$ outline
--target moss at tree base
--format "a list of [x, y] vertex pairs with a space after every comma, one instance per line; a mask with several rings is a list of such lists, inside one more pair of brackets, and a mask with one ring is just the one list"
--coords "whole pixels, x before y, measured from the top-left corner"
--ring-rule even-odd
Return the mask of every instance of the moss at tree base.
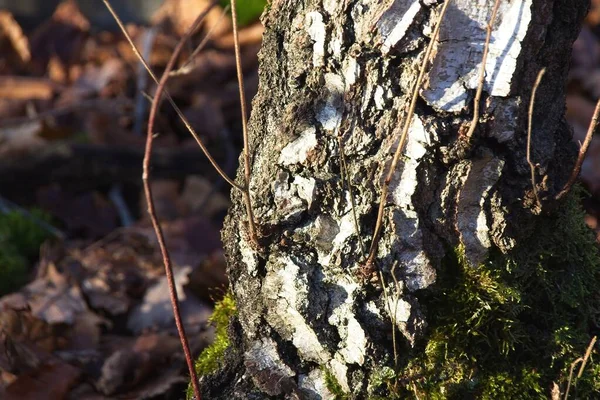
[[[543, 217], [529, 240], [509, 255], [493, 254], [486, 263], [476, 267], [467, 264], [461, 249], [451, 252], [444, 261], [434, 291], [419, 298], [426, 307], [429, 324], [427, 339], [412, 349], [402, 349], [403, 363], [393, 378], [372, 388], [371, 397], [438, 399], [549, 399], [553, 386], [558, 385], [563, 399], [571, 364], [584, 354], [593, 335], [598, 335], [600, 323], [600, 252], [593, 233], [585, 225], [580, 204], [581, 189], [577, 189], [567, 198], [551, 216]], [[600, 398], [600, 364], [596, 359], [599, 349], [597, 344], [580, 378], [573, 377], [569, 399], [585, 399]]]
[[[195, 366], [196, 372], [199, 377], [215, 372], [219, 367], [226, 350], [231, 344], [228, 334], [228, 329], [231, 319], [236, 315], [236, 306], [234, 297], [231, 292], [227, 292], [221, 301], [216, 302], [213, 313], [209, 319], [210, 323], [214, 324], [215, 328], [215, 336], [214, 341], [211, 345], [204, 349], [196, 361]], [[190, 383], [187, 390], [186, 397], [188, 400], [193, 398], [193, 390]]]

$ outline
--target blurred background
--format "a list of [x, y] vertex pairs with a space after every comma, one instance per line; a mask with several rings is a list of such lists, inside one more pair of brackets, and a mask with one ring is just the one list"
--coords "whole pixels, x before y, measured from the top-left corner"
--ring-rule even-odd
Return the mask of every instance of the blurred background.
[[[156, 89], [101, 0], [0, 0], [0, 399], [179, 399], [186, 387], [187, 374], [173, 323], [160, 253], [147, 215], [141, 184], [143, 148], [150, 105], [145, 93], [152, 96]], [[152, 182], [156, 203], [176, 270], [184, 318], [194, 355], [212, 341], [215, 329], [208, 321], [214, 301], [225, 295], [227, 281], [219, 231], [229, 203], [229, 188], [216, 174], [167, 102], [163, 102], [157, 119]], [[240, 112], [230, 17], [226, 0], [212, 8], [200, 29], [187, 44], [166, 87], [225, 171], [234, 176], [242, 143]], [[157, 75], [161, 74], [176, 45], [197, 16], [210, 5], [208, 0], [113, 0], [112, 4], [127, 26], [127, 30]], [[600, 0], [595, 0], [575, 45], [568, 85], [567, 116], [574, 130], [574, 142], [583, 140], [600, 92]], [[257, 56], [263, 31], [258, 19], [266, 0], [239, 0], [240, 36], [246, 95], [251, 100], [257, 89]], [[583, 200], [587, 212], [586, 221], [597, 233], [600, 229], [600, 138], [594, 138], [582, 171], [582, 181], [590, 195]], [[199, 53], [194, 51], [201, 42], [206, 44]]]
[[[154, 95], [155, 87], [101, 0], [60, 1], [38, 0], [0, 0], [0, 399], [181, 399], [188, 380], [179, 340], [175, 332], [162, 261], [141, 189], [142, 159], [150, 103], [145, 94]], [[214, 302], [225, 294], [227, 281], [219, 231], [229, 203], [229, 188], [216, 174], [167, 101], [162, 103], [157, 120], [152, 183], [157, 209], [173, 259], [183, 315], [193, 353], [197, 354], [213, 340], [214, 328], [208, 321]], [[166, 87], [224, 170], [234, 176], [242, 143], [240, 108], [234, 55], [231, 19], [226, 1], [212, 8], [201, 27], [187, 44]], [[155, 73], [160, 77], [177, 43], [199, 14], [209, 6], [209, 0], [113, 0], [112, 5], [127, 25], [127, 30]], [[258, 19], [266, 3], [262, 0], [243, 0], [238, 7], [242, 60], [247, 98], [251, 100], [257, 89], [257, 55], [263, 31]], [[204, 48], [195, 54], [196, 47], [204, 41]]]

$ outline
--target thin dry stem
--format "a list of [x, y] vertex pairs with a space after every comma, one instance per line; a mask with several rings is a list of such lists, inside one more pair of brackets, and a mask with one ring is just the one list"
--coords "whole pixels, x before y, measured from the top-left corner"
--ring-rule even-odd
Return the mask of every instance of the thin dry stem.
[[561, 191], [556, 197], [556, 200], [563, 198], [570, 190], [576, 181], [581, 171], [582, 165], [586, 155], [598, 123], [598, 119], [600, 115], [600, 100], [598, 100], [595, 109], [594, 113], [583, 143], [581, 147], [574, 167], [571, 175], [569, 179]]
[[171, 57], [159, 82], [150, 110], [147, 132], [147, 137], [143, 167], [143, 182], [144, 190], [148, 206], [148, 212], [151, 218], [152, 224], [156, 233], [163, 258], [164, 265], [168, 283], [170, 297], [177, 328], [185, 355], [186, 361], [190, 375], [192, 386], [196, 399], [200, 399], [199, 383], [184, 327], [180, 312], [171, 259], [165, 241], [161, 226], [157, 218], [150, 182], [150, 162], [151, 158], [154, 134], [154, 122], [157, 115], [161, 97], [169, 77], [169, 73], [173, 68], [183, 48], [183, 46], [200, 25], [210, 10], [216, 4], [216, 0], [211, 4], [197, 17], [195, 21], [178, 43]]
[[[211, 164], [222, 178], [235, 189], [242, 191], [244, 191], [244, 187], [236, 183], [225, 173], [212, 156], [200, 137], [190, 124], [187, 118], [176, 104], [167, 90], [164, 90], [164, 94], [167, 99], [176, 112], [179, 118], [196, 141]], [[123, 23], [114, 10], [108, 0], [102, 0], [115, 20], [138, 59], [143, 65], [145, 69], [156, 84], [159, 85], [159, 80], [135, 45], [131, 37], [128, 33]]]
[[[355, 231], [358, 239], [361, 252], [361, 256], [363, 260], [366, 255], [365, 247], [362, 238], [360, 234], [360, 227], [356, 210], [356, 206], [352, 187], [349, 176], [348, 168], [343, 145], [343, 135], [338, 133], [337, 137], [340, 154], [342, 178], [342, 186], [345, 182], [348, 188]], [[354, 130], [355, 126], [355, 112], [353, 115], [350, 131], [350, 136]]]
[[545, 73], [546, 69], [544, 68], [539, 71], [533, 87], [530, 102], [528, 113], [528, 120], [527, 143], [527, 151], [526, 153], [527, 161], [530, 167], [531, 173], [531, 179], [533, 191], [536, 201], [539, 206], [540, 202], [536, 184], [536, 165], [532, 162], [531, 157], [531, 139], [533, 120], [534, 107], [537, 90]]
[[[185, 356], [194, 394], [197, 400], [201, 398], [198, 379], [184, 326], [182, 321], [170, 254], [166, 245], [163, 232], [157, 216], [150, 183], [150, 165], [154, 135], [153, 130], [155, 117], [157, 113], [161, 95], [169, 78], [169, 74], [186, 42], [200, 25], [212, 7], [217, 4], [214, 0], [196, 19], [190, 28], [181, 39], [175, 49], [158, 84], [157, 90], [151, 105], [143, 165], [143, 185], [149, 213], [157, 238], [161, 252], [168, 284], [170, 299], [176, 326]], [[112, 7], [108, 0], [103, 1], [123, 31], [141, 62], [143, 63], [152, 77], [156, 82], [156, 78], [135, 46]]]
[[568, 400], [574, 370], [577, 364], [582, 362], [584, 358], [578, 358], [571, 364], [570, 371], [565, 394], [564, 400]]
[[210, 28], [206, 35], [188, 58], [188, 59], [178, 70], [171, 71], [170, 76], [174, 76], [185, 75], [191, 72], [195, 66], [194, 63], [195, 58], [206, 45], [211, 38], [214, 31], [221, 23], [230, 7], [228, 4], [222, 11], [219, 18]]
[[591, 354], [597, 339], [596, 335], [591, 340], [585, 353], [577, 376], [578, 379], [581, 378], [588, 360]]
[[258, 246], [258, 237], [257, 237], [251, 200], [250, 189], [251, 169], [250, 162], [249, 139], [248, 134], [247, 117], [246, 113], [247, 107], [245, 95], [244, 83], [241, 62], [239, 39], [238, 33], [237, 18], [236, 0], [231, 0], [232, 21], [235, 55], [236, 66], [241, 109], [244, 149], [244, 165], [245, 189], [243, 192], [243, 197], [247, 213], [250, 238]]
[[446, 11], [451, 0], [445, 0], [433, 34], [421, 65], [419, 74], [413, 89], [411, 102], [404, 123], [399, 144], [397, 148], [388, 172], [382, 187], [381, 195], [376, 224], [372, 239], [368, 258], [366, 262], [367, 269], [371, 269], [377, 250], [383, 222], [383, 217], [389, 186], [403, 150], [412, 121], [419, 93], [419, 89], [423, 81], [426, 69], [429, 62], [434, 45], [438, 38], [442, 19]]
[[474, 101], [474, 106], [473, 117], [466, 135], [467, 142], [470, 142], [479, 121], [480, 105], [481, 97], [485, 80], [485, 73], [487, 57], [489, 52], [489, 48], [493, 26], [495, 21], [500, 2], [500, 0], [496, 0], [494, 6], [492, 13], [487, 25], [487, 31], [482, 60], [478, 85], [476, 95]]

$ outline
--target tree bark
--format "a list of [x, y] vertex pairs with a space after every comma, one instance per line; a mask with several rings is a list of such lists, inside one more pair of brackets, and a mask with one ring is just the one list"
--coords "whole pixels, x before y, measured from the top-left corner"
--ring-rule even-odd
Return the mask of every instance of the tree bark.
[[[397, 339], [407, 355], [428, 337], [429, 309], [422, 303], [443, 273], [443, 259], [453, 249], [462, 247], [467, 264], [474, 267], [486, 261], [492, 251], [507, 255], [530, 234], [568, 178], [577, 153], [565, 117], [565, 84], [571, 49], [588, 6], [588, 0], [502, 0], [493, 29], [478, 127], [471, 148], [461, 147], [460, 133], [470, 123], [488, 22], [494, 0], [453, 0], [447, 11], [419, 99], [402, 158], [390, 186], [376, 260], [376, 274], [363, 279], [364, 262], [375, 226], [383, 178], [389, 167], [422, 58], [441, 10], [441, 0], [273, 0], [262, 18], [266, 28], [260, 58], [260, 82], [250, 121], [252, 168], [251, 195], [262, 248], [257, 249], [250, 240], [242, 198], [235, 192], [223, 233], [231, 283], [238, 305], [238, 317], [232, 328], [235, 356], [228, 355], [226, 371], [204, 380], [208, 398], [334, 398], [332, 385], [353, 398], [368, 398], [375, 372], [383, 366], [394, 366], [394, 349], [392, 320], [401, 334]], [[528, 106], [536, 74], [544, 66], [547, 70], [537, 94], [533, 121], [532, 146], [540, 204], [535, 200], [526, 155]], [[384, 282], [391, 289], [385, 297]], [[342, 154], [348, 165], [343, 169]]]

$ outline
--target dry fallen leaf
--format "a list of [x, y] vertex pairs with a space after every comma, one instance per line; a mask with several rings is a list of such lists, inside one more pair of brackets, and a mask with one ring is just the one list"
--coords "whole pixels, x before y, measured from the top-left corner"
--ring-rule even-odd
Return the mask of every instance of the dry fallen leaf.
[[[42, 24], [34, 31], [30, 37], [31, 52], [32, 58], [32, 69], [35, 74], [42, 75], [46, 73], [49, 61], [55, 55], [65, 69], [64, 74], [68, 76], [68, 70], [69, 66], [80, 61], [82, 51], [89, 32], [90, 24], [86, 17], [82, 14], [74, 0], [64, 0], [56, 9], [51, 19]], [[55, 61], [55, 68], [58, 64]]]
[[54, 359], [53, 361], [42, 365], [37, 369], [24, 374], [19, 375], [16, 380], [6, 387], [5, 392], [1, 397], [4, 400], [61, 400], [65, 398], [71, 388], [77, 381], [81, 374], [80, 370], [66, 363]]
[[31, 53], [29, 47], [29, 42], [27, 38], [24, 34], [20, 26], [9, 11], [0, 10], [0, 42], [3, 38], [7, 38], [15, 52], [19, 56], [21, 63], [28, 63], [31, 59]]
[[[160, 8], [155, 13], [152, 18], [154, 24], [168, 23], [169, 27], [174, 30], [177, 35], [182, 36], [191, 26], [199, 14], [203, 12], [212, 2], [209, 0], [166, 0]], [[206, 17], [203, 26], [206, 33], [213, 27], [212, 35], [216, 37], [221, 35], [231, 30], [232, 26], [231, 20], [228, 16], [221, 18], [222, 12], [222, 8], [218, 6], [214, 6], [209, 12]]]
[[[162, 277], [157, 283], [148, 289], [141, 304], [135, 307], [130, 314], [127, 324], [128, 329], [135, 334], [139, 334], [145, 331], [152, 330], [170, 330], [174, 327], [173, 323], [174, 319], [170, 301], [168, 286], [166, 277]], [[193, 268], [187, 266], [185, 267], [175, 268], [174, 273], [175, 280], [180, 303], [181, 315], [187, 332], [194, 332], [203, 329], [211, 313], [211, 308], [207, 305], [199, 300], [194, 296], [186, 292], [183, 287], [188, 283], [188, 276]]]

